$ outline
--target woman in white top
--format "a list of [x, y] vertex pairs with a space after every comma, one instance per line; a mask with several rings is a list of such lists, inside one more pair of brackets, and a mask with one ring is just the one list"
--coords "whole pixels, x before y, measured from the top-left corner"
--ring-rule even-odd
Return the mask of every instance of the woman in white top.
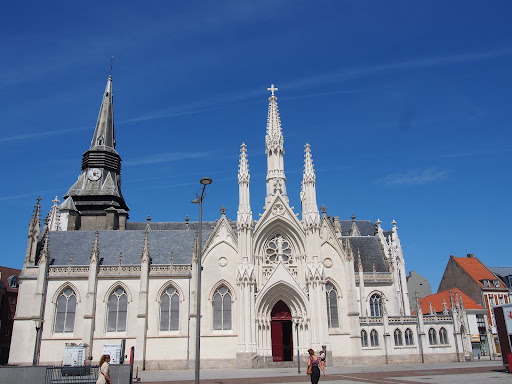
[[99, 363], [99, 371], [98, 378], [96, 384], [112, 384], [112, 381], [109, 375], [109, 367], [110, 355], [102, 355], [102, 356]]

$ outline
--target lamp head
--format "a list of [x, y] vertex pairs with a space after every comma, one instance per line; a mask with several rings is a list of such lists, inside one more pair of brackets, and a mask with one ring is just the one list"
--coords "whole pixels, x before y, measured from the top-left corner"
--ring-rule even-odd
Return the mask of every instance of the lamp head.
[[201, 184], [206, 186], [207, 185], [208, 185], [212, 183], [212, 179], [207, 177], [203, 177], [205, 178], [201, 178], [200, 181]]
[[198, 204], [200, 203], [200, 200], [199, 199], [195, 199], [191, 201], [191, 203]]

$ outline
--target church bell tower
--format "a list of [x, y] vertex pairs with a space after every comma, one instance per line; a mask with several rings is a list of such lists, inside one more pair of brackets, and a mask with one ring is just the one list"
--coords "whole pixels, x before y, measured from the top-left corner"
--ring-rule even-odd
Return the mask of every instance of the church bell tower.
[[80, 175], [77, 180], [64, 196], [65, 200], [60, 207], [61, 215], [61, 230], [69, 230], [124, 229], [129, 209], [121, 193], [121, 158], [115, 149], [116, 143], [114, 131], [113, 101], [112, 88], [112, 77], [109, 75], [104, 93], [95, 130], [92, 139], [90, 147], [83, 155]]

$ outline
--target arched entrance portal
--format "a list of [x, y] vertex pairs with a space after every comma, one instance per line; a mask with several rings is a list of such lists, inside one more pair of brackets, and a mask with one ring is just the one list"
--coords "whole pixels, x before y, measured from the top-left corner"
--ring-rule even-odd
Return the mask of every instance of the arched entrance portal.
[[292, 321], [292, 316], [289, 307], [281, 300], [276, 303], [271, 312], [271, 329], [272, 351], [273, 361], [293, 361]]

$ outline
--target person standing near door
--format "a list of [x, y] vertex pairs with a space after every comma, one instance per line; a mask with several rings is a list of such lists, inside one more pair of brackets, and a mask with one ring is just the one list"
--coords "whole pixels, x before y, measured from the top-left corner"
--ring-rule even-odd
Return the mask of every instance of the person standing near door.
[[325, 378], [326, 375], [324, 365], [322, 361], [319, 357], [315, 355], [315, 353], [313, 349], [309, 349], [308, 351], [310, 355], [308, 359], [308, 369], [307, 371], [310, 375], [310, 379], [312, 384], [318, 384], [320, 376], [320, 368], [322, 371]]

